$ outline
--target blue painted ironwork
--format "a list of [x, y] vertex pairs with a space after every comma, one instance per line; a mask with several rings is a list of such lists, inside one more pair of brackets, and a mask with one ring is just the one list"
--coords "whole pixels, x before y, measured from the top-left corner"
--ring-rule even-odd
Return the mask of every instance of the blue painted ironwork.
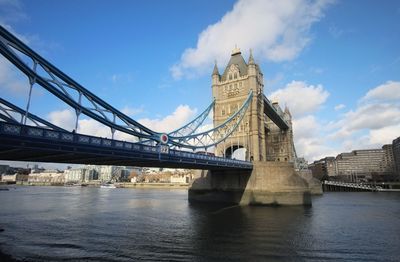
[[169, 133], [168, 135], [171, 137], [180, 137], [192, 135], [203, 123], [210, 113], [210, 111], [214, 108], [215, 102], [215, 98], [212, 103], [196, 118], [187, 124], [180, 128], [176, 130]]
[[264, 95], [263, 94], [264, 106], [264, 114], [266, 114], [280, 129], [285, 130], [289, 129], [289, 124], [284, 120], [283, 116], [283, 112], [280, 110], [278, 111], [273, 105], [268, 98]]
[[244, 161], [194, 153], [170, 149], [164, 150], [159, 146], [153, 146], [108, 139], [63, 131], [59, 131], [13, 123], [0, 122], [0, 159], [9, 160], [51, 162], [86, 164], [105, 164], [165, 167], [175, 167], [201, 169], [244, 169], [248, 170], [252, 169], [252, 163]]
[[[82, 86], [43, 58], [14, 36], [0, 25], [0, 53], [23, 72], [29, 79], [31, 83], [37, 83], [70, 106], [77, 112], [77, 116], [82, 113], [103, 124], [111, 128], [112, 132], [116, 130], [133, 135], [137, 137], [158, 140], [158, 133], [153, 131], [137, 122], [110, 105]], [[22, 59], [23, 55], [32, 60], [33, 64], [32, 70]], [[93, 107], [82, 106], [83, 99]], [[47, 75], [40, 75], [41, 71], [47, 73]]]
[[[29, 78], [31, 92], [33, 84], [38, 84], [73, 108], [76, 112], [77, 117], [75, 130], [77, 128], [78, 118], [81, 113], [86, 115], [110, 128], [113, 137], [115, 130], [143, 139], [153, 140], [157, 143], [161, 142], [162, 134], [154, 131], [142, 125], [116, 109], [79, 84], [39, 55], [5, 29], [0, 26], [0, 51], [4, 57], [12, 63]], [[249, 101], [243, 105], [241, 109], [224, 123], [219, 126], [198, 134], [194, 134], [207, 116], [213, 105], [206, 109], [206, 111], [193, 121], [181, 128], [172, 132], [168, 137], [167, 141], [170, 146], [181, 148], [197, 149], [202, 148], [206, 149], [223, 141], [237, 128], [249, 105]], [[33, 64], [32, 69], [23, 61], [23, 57], [30, 59]], [[90, 106], [84, 105], [85, 102]]]
[[[52, 129], [60, 131], [67, 131], [31, 113], [28, 113], [24, 110], [20, 108], [0, 97], [0, 118], [7, 122], [14, 123], [22, 123], [24, 118], [26, 117], [32, 123], [38, 127], [43, 127], [48, 129]], [[20, 120], [17, 119], [18, 116]]]
[[[215, 98], [212, 103], [198, 116], [190, 122], [183, 126], [169, 133], [168, 132], [168, 137], [176, 137], [187, 136], [193, 134], [204, 122], [210, 113], [210, 111], [214, 108], [215, 104]], [[141, 144], [151, 144], [155, 141], [150, 140], [146, 140], [144, 141], [140, 141]]]
[[183, 147], [193, 149], [197, 149], [208, 148], [216, 145], [224, 141], [237, 129], [246, 113], [251, 103], [253, 95], [253, 91], [251, 89], [247, 98], [241, 107], [234, 113], [223, 123], [218, 126], [211, 129], [203, 132], [181, 137], [169, 137], [173, 140]]

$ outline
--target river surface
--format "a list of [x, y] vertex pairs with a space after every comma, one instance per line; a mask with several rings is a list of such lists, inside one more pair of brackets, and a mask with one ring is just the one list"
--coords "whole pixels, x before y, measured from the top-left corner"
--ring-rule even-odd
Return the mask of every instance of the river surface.
[[313, 197], [313, 207], [249, 207], [210, 205], [195, 205], [187, 203], [187, 190], [139, 189], [113, 189], [66, 187], [10, 187], [10, 191], [0, 191], [0, 251], [5, 254], [22, 261], [400, 261], [400, 193], [369, 193], [331, 192], [319, 197]]

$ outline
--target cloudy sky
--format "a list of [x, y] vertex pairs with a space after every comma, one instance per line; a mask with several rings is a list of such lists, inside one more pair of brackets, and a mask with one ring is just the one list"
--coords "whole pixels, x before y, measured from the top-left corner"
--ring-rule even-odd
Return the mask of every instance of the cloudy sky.
[[[211, 103], [211, 73], [216, 59], [221, 72], [228, 61], [232, 50], [237, 44], [247, 62], [250, 47], [265, 76], [264, 92], [268, 97], [288, 106], [293, 114], [295, 143], [298, 154], [310, 161], [355, 149], [381, 147], [400, 135], [400, 1], [314, 0], [241, 0], [163, 1], [159, 0], [139, 1], [26, 1], [0, 0], [0, 23], [27, 43], [31, 47], [81, 84], [120, 110], [156, 131], [169, 131], [191, 120]], [[74, 127], [74, 112], [42, 89], [34, 88], [31, 111], [54, 123], [70, 129]], [[25, 107], [28, 93], [27, 79], [0, 56], [0, 95], [18, 105]], [[79, 123], [79, 131], [101, 136], [109, 136], [109, 131], [94, 121], [83, 117]]]

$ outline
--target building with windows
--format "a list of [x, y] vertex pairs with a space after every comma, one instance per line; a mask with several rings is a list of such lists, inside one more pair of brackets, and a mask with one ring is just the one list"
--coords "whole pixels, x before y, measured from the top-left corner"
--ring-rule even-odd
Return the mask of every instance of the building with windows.
[[399, 137], [394, 140], [393, 140], [392, 144], [392, 148], [394, 164], [394, 169], [397, 175], [397, 180], [399, 180], [400, 182], [400, 137]]
[[354, 181], [358, 181], [362, 180], [369, 181], [369, 180], [376, 181], [388, 181], [393, 179], [394, 171], [394, 166], [392, 162], [388, 163], [388, 159], [392, 159], [394, 158], [389, 156], [393, 154], [391, 151], [393, 147], [385, 145], [381, 149], [377, 149], [355, 150], [349, 153], [343, 153], [339, 154], [336, 158], [336, 167], [337, 175], [347, 180]]
[[320, 180], [325, 180], [325, 179], [329, 180], [331, 177], [335, 177], [336, 175], [336, 168], [335, 157], [325, 157], [325, 158], [315, 161], [311, 164], [308, 166], [312, 173], [313, 177], [314, 177]]
[[321, 180], [329, 180], [354, 181], [374, 181], [378, 182], [393, 181], [399, 180], [399, 176], [396, 173], [396, 157], [400, 158], [395, 152], [395, 150], [400, 150], [400, 138], [398, 141], [394, 140], [392, 144], [385, 145], [380, 149], [374, 149], [354, 150], [350, 152], [345, 152], [340, 154], [335, 157], [327, 157], [313, 162], [309, 167], [314, 177]]
[[[236, 130], [222, 143], [215, 146], [215, 155], [231, 158], [236, 150], [245, 150], [243, 159], [253, 161], [269, 161], [294, 162], [295, 160], [291, 115], [287, 107], [283, 111], [277, 102], [272, 103], [263, 95], [264, 91], [264, 79], [260, 67], [255, 61], [251, 52], [246, 63], [239, 48], [236, 48], [232, 51], [230, 59], [221, 75], [216, 64], [212, 74], [212, 94], [215, 99], [214, 115], [213, 116], [214, 126], [218, 126], [237, 113], [252, 91], [251, 108], [244, 114], [243, 119]], [[288, 124], [288, 129], [284, 130], [278, 127], [267, 115], [268, 108], [277, 113]]]
[[28, 177], [28, 183], [32, 183], [33, 184], [37, 183], [52, 184], [63, 184], [65, 181], [64, 177], [64, 173], [58, 170], [44, 170], [41, 172], [31, 172]]
[[95, 166], [90, 165], [79, 168], [67, 169], [64, 173], [65, 179], [65, 183], [76, 183], [89, 182], [94, 180], [98, 180], [98, 172]]

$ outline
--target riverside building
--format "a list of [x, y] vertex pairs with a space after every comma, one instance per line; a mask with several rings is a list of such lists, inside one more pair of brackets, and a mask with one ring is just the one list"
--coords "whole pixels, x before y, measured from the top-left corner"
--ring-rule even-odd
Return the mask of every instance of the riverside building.
[[400, 182], [400, 137], [399, 137], [394, 140], [393, 139], [392, 146], [393, 156], [395, 169], [397, 176], [397, 180], [399, 180]]
[[[363, 182], [374, 181], [381, 182], [398, 180], [398, 176], [395, 175], [396, 158], [394, 152], [394, 147], [391, 143], [383, 146], [381, 149], [372, 149], [354, 150], [350, 152], [345, 152], [338, 155], [335, 157], [327, 157], [319, 160], [309, 165], [309, 169], [311, 169], [313, 176], [321, 180], [329, 179], [330, 180], [336, 180], [356, 182]], [[400, 150], [399, 145], [395, 150]]]

